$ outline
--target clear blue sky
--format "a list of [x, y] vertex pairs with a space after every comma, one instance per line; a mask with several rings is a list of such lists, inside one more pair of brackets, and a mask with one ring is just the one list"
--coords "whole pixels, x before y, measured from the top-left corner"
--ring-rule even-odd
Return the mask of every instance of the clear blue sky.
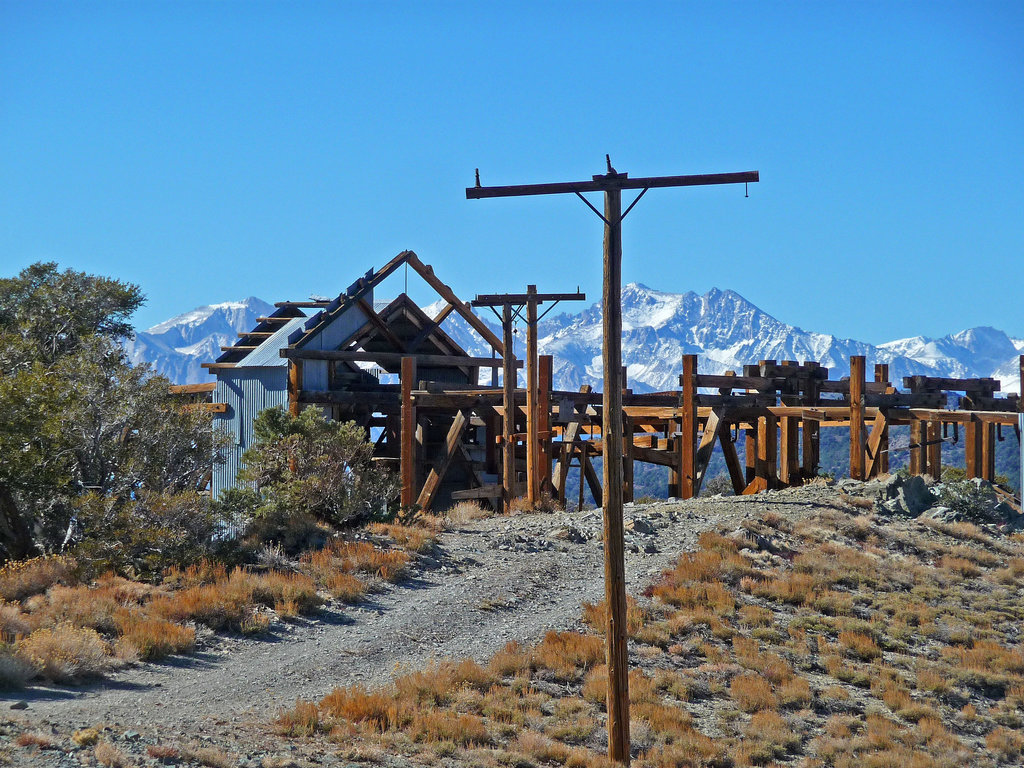
[[625, 221], [623, 279], [670, 291], [732, 288], [785, 322], [874, 342], [921, 333], [934, 336], [986, 324], [1024, 336], [1020, 297], [1024, 222], [1024, 3], [620, 3], [12, 2], [0, 0], [0, 274], [9, 275], [40, 258], [140, 283], [150, 300], [136, 318], [141, 328], [200, 304], [256, 295], [271, 301], [337, 291], [404, 248], [414, 249], [467, 300], [477, 293], [521, 290], [531, 281], [552, 292], [580, 288], [599, 298], [601, 226], [580, 201], [568, 196], [466, 201], [463, 193], [479, 166], [484, 185], [578, 180], [603, 172], [606, 151], [618, 170], [637, 176], [753, 170], [762, 174], [747, 200], [739, 187], [652, 190]]

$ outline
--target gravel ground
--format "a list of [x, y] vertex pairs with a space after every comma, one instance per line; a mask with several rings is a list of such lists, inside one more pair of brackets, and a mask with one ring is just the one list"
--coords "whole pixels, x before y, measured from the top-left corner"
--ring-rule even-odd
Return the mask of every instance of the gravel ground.
[[[197, 654], [160, 664], [142, 664], [120, 671], [102, 682], [77, 688], [30, 688], [7, 700], [27, 702], [27, 709], [7, 712], [9, 729], [33, 728], [65, 734], [74, 729], [99, 725], [145, 738], [256, 739], [261, 725], [298, 698], [319, 699], [337, 685], [386, 683], [401, 666], [421, 667], [432, 659], [470, 656], [481, 662], [510, 640], [534, 641], [548, 631], [579, 627], [582, 602], [603, 598], [603, 564], [600, 510], [575, 513], [530, 514], [473, 521], [441, 535], [436, 553], [419, 558], [411, 580], [376, 594], [358, 606], [326, 609], [315, 619], [276, 625], [276, 633], [261, 639], [213, 636]], [[834, 491], [818, 486], [748, 497], [732, 497], [626, 506], [626, 569], [629, 593], [636, 595], [681, 552], [694, 548], [699, 534], [707, 529], [734, 529], [745, 519], [770, 509], [790, 518], [806, 514], [811, 506], [831, 506]], [[32, 764], [64, 764], [68, 757], [45, 751], [37, 753]], [[28, 756], [26, 749], [7, 753], [15, 761]]]

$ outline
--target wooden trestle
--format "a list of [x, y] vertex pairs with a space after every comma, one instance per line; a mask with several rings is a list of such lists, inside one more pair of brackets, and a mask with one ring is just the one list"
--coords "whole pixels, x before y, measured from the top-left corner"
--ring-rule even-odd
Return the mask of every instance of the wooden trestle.
[[[722, 451], [735, 493], [746, 494], [800, 484], [818, 473], [820, 429], [845, 426], [850, 432], [850, 477], [867, 480], [888, 471], [889, 429], [901, 425], [910, 427], [910, 472], [938, 477], [941, 473], [941, 443], [955, 434], [966, 446], [966, 476], [993, 480], [997, 427], [1016, 425], [1021, 402], [1017, 394], [996, 398], [1001, 385], [994, 379], [905, 378], [902, 392], [889, 383], [887, 365], [875, 365], [873, 381], [866, 381], [864, 357], [851, 358], [851, 376], [838, 380], [828, 379], [828, 370], [815, 363], [765, 360], [744, 367], [743, 374], [708, 375], [698, 373], [696, 355], [683, 356], [679, 391], [638, 394], [624, 389], [622, 397], [624, 500], [632, 500], [632, 461], [652, 463], [669, 468], [669, 495], [685, 499], [699, 495], [716, 443]], [[570, 468], [578, 467], [592, 495], [600, 503], [603, 485], [592, 460], [601, 454], [602, 396], [584, 385], [577, 393], [551, 389], [552, 358], [538, 355], [537, 391], [532, 399], [525, 388], [469, 387], [452, 388], [415, 379], [415, 355], [403, 359], [401, 392], [348, 393], [348, 404], [362, 403], [376, 413], [401, 415], [400, 455], [403, 503], [430, 507], [449, 467], [464, 456], [466, 443], [501, 444], [508, 440], [515, 450], [509, 452], [514, 492], [525, 497], [531, 463], [547, 495], [564, 505]], [[498, 480], [487, 483], [481, 472], [471, 473], [468, 487], [451, 492], [452, 499], [480, 499], [497, 504], [502, 497], [502, 473], [491, 453], [487, 468]], [[449, 426], [441, 452], [428, 460], [417, 437], [418, 424], [442, 414]], [[530, 456], [530, 412], [536, 412], [537, 455]], [[314, 393], [300, 393], [298, 400], [305, 403], [338, 401]], [[735, 446], [740, 432], [746, 434], [746, 457], [740, 457]], [[948, 407], [949, 392], [960, 392], [955, 408]]]

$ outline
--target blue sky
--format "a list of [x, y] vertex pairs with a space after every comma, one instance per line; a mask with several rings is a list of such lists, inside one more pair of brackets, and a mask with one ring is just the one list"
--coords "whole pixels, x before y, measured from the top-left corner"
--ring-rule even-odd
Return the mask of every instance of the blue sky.
[[136, 318], [142, 328], [197, 305], [254, 295], [271, 301], [337, 291], [404, 248], [413, 249], [462, 296], [523, 289], [600, 291], [601, 225], [582, 203], [570, 196], [467, 201], [463, 193], [479, 166], [484, 185], [578, 180], [602, 172], [607, 151], [617, 169], [638, 176], [760, 170], [747, 199], [738, 187], [651, 190], [625, 222], [623, 279], [670, 291], [732, 288], [785, 322], [873, 342], [921, 333], [936, 336], [980, 324], [1024, 336], [1019, 261], [1024, 247], [1024, 3], [472, 3], [0, 2], [0, 274], [9, 275], [40, 258], [140, 283], [150, 300]]

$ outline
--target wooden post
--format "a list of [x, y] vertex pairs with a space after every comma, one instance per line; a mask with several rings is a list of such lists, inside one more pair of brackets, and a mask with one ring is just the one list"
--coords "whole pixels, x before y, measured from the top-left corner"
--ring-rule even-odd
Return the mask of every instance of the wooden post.
[[623, 453], [623, 502], [632, 502], [634, 498], [634, 428], [633, 421], [630, 417], [623, 415], [624, 426]]
[[288, 399], [288, 411], [290, 416], [294, 417], [298, 417], [300, 412], [300, 395], [302, 387], [302, 360], [288, 360], [288, 385], [287, 389]]
[[527, 427], [527, 499], [533, 506], [539, 499], [539, 453], [537, 399], [538, 376], [537, 319], [537, 285], [527, 285], [527, 348], [526, 353]]
[[941, 480], [941, 450], [942, 446], [941, 437], [942, 424], [938, 421], [928, 421], [926, 431], [928, 445], [925, 452], [927, 466], [925, 472], [937, 481]]
[[756, 475], [764, 480], [765, 489], [773, 489], [777, 487], [778, 419], [774, 414], [768, 412], [758, 420], [757, 455]]
[[981, 422], [981, 452], [980, 469], [981, 477], [990, 482], [994, 482], [995, 474], [995, 459], [996, 437], [994, 425], [990, 422]]
[[[819, 469], [819, 443], [820, 425], [815, 419], [802, 420], [801, 433], [802, 449], [802, 473], [805, 480], [815, 477]], [[805, 361], [803, 365], [812, 373], [806, 381], [802, 401], [804, 408], [818, 406], [819, 388], [819, 379], [814, 375], [815, 369], [820, 368], [819, 363], [812, 361]]]
[[758, 453], [757, 442], [758, 444], [756, 422], [753, 428], [744, 429], [745, 437], [745, 478], [748, 485], [756, 479], [757, 475], [757, 455]]
[[980, 423], [972, 419], [964, 424], [965, 469], [967, 478], [971, 479], [981, 477], [981, 465], [982, 461], [981, 450], [981, 434]]
[[694, 494], [694, 484], [696, 464], [695, 458], [697, 435], [696, 380], [697, 370], [697, 355], [688, 354], [682, 356], [682, 389], [680, 413], [680, 449], [679, 453], [680, 497], [684, 499], [692, 498]]
[[503, 402], [502, 447], [503, 462], [502, 475], [503, 499], [504, 511], [507, 513], [515, 496], [515, 444], [512, 436], [515, 431], [515, 391], [516, 377], [515, 358], [513, 344], [511, 306], [506, 303], [503, 307], [502, 323], [503, 327]]
[[925, 475], [927, 431], [925, 421], [914, 420], [910, 426], [910, 440], [911, 444], [908, 469], [911, 475]]
[[538, 375], [537, 426], [540, 436], [539, 440], [540, 444], [538, 453], [539, 467], [539, 488], [541, 497], [552, 495], [551, 478], [551, 406], [550, 397], [552, 386], [553, 358], [549, 355], [545, 355], [538, 358]]
[[782, 417], [780, 427], [780, 481], [782, 485], [787, 486], [796, 484], [799, 478], [800, 466], [798, 450], [799, 451], [798, 419], [794, 417]]
[[416, 359], [412, 357], [403, 357], [401, 363], [401, 439], [400, 468], [402, 485], [401, 490], [401, 506], [410, 509], [416, 500], [416, 408], [411, 395], [417, 375]]
[[626, 624], [626, 587], [624, 561], [622, 442], [623, 438], [621, 364], [621, 189], [613, 188], [605, 191], [605, 210], [603, 298], [603, 419], [602, 428], [603, 450], [603, 505], [606, 603], [607, 607], [606, 652], [608, 675], [607, 701], [609, 758], [628, 765], [630, 756], [627, 629]]
[[[878, 447], [878, 459], [875, 465], [877, 469], [876, 474], [888, 474], [889, 470], [889, 456], [888, 452], [889, 444], [889, 436], [888, 419], [886, 421]], [[875, 364], [875, 381], [878, 383], [884, 383], [888, 386], [889, 378], [889, 368], [888, 364]]]
[[864, 480], [865, 453], [864, 448], [864, 422], [863, 413], [864, 401], [865, 367], [866, 361], [864, 356], [856, 355], [850, 357], [850, 392], [849, 396], [850, 404], [850, 478], [857, 480]]

